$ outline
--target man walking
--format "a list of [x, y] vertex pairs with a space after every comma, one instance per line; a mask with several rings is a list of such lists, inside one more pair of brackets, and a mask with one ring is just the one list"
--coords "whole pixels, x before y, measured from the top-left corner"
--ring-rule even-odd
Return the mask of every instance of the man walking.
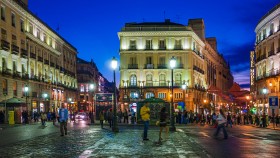
[[59, 114], [60, 128], [61, 136], [64, 136], [64, 134], [67, 135], [67, 127], [68, 115], [68, 111], [65, 107], [65, 105], [63, 105], [61, 109], [60, 107]]
[[149, 123], [150, 117], [150, 110], [147, 103], [146, 104], [145, 103], [143, 107], [141, 107], [140, 113], [142, 121], [143, 119], [144, 125], [144, 132], [143, 138], [144, 142], [146, 140], [150, 140], [147, 138], [148, 130]]

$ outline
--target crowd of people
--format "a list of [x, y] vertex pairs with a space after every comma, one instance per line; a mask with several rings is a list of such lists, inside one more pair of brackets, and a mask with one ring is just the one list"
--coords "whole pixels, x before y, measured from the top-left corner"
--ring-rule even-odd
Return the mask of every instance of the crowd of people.
[[[242, 125], [250, 124], [262, 127], [267, 127], [269, 124], [274, 122], [276, 126], [278, 126], [280, 122], [280, 117], [279, 115], [275, 115], [275, 117], [266, 114], [260, 115], [256, 114], [256, 115], [244, 113], [242, 114], [231, 114], [229, 111], [226, 115], [226, 118], [227, 122], [226, 126], [230, 125], [231, 128], [233, 124], [234, 125]], [[180, 124], [197, 123], [215, 125], [218, 115], [215, 113], [205, 115], [203, 114], [185, 111], [181, 112], [180, 111], [175, 114], [176, 119], [176, 123]]]

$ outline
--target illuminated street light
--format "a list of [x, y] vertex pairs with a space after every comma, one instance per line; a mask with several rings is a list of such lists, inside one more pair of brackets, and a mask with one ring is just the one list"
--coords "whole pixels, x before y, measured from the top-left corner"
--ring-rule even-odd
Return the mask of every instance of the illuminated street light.
[[170, 130], [172, 131], [176, 131], [174, 116], [174, 107], [173, 103], [174, 105], [173, 100], [174, 99], [173, 95], [174, 97], [173, 92], [173, 70], [176, 66], [176, 60], [174, 56], [172, 56], [172, 58], [170, 60], [169, 65], [170, 63], [171, 73], [171, 96], [172, 94], [171, 100], [170, 111], [171, 115], [170, 117], [171, 121], [171, 125]]
[[115, 57], [114, 56], [111, 62], [111, 66], [113, 70], [114, 86], [114, 101], [113, 116], [114, 114], [113, 118], [113, 122], [112, 131], [115, 132], [119, 132], [119, 131], [117, 123], [116, 108], [116, 98], [117, 100], [116, 95], [116, 82], [115, 71], [118, 65], [118, 63]]

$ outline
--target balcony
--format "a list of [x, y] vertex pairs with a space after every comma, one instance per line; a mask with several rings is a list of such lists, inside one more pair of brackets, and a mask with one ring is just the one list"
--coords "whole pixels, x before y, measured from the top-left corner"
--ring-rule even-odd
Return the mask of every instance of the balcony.
[[202, 74], [204, 74], [204, 71], [198, 67], [194, 65], [193, 67], [193, 71], [194, 70]]
[[128, 64], [128, 69], [138, 69], [138, 64]]
[[21, 49], [21, 57], [23, 58], [27, 58], [28, 56], [28, 54], [26, 50], [25, 49]]
[[158, 64], [157, 68], [160, 69], [167, 69], [167, 65], [165, 64]]
[[30, 58], [36, 59], [36, 54], [31, 52], [30, 54]]
[[44, 64], [49, 65], [49, 60], [45, 59], [44, 62]]
[[147, 46], [146, 45], [145, 50], [152, 50], [152, 46]]
[[15, 71], [13, 73], [13, 78], [21, 78], [21, 72]]
[[6, 51], [10, 50], [10, 43], [5, 40], [2, 39], [1, 42], [1, 49], [5, 50]]
[[152, 64], [146, 64], [145, 67], [145, 69], [153, 69], [154, 67], [154, 65]]
[[12, 73], [11, 69], [4, 68], [2, 71], [2, 74], [6, 76], [11, 76], [12, 74]]
[[160, 45], [159, 46], [159, 50], [166, 50], [166, 46]]
[[136, 46], [131, 46], [130, 45], [129, 50], [137, 50]]
[[60, 72], [63, 73], [65, 72], [65, 69], [62, 67], [60, 67]]
[[206, 88], [200, 85], [196, 84], [195, 84], [194, 88], [201, 91], [206, 91]]
[[175, 45], [174, 50], [182, 50], [182, 45]]
[[50, 62], [50, 66], [53, 67], [55, 67], [55, 64], [52, 62]]
[[13, 44], [12, 45], [12, 54], [18, 55], [19, 53], [19, 47]]
[[28, 80], [29, 78], [28, 74], [25, 72], [23, 73], [22, 74], [22, 79], [24, 80]]
[[40, 62], [43, 62], [43, 58], [40, 56], [39, 55], [37, 60]]

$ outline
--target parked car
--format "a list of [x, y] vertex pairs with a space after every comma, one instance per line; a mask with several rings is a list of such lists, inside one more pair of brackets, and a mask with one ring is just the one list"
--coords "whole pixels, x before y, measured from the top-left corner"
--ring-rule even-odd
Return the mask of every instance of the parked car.
[[88, 120], [88, 115], [84, 112], [78, 112], [75, 117], [76, 120]]

